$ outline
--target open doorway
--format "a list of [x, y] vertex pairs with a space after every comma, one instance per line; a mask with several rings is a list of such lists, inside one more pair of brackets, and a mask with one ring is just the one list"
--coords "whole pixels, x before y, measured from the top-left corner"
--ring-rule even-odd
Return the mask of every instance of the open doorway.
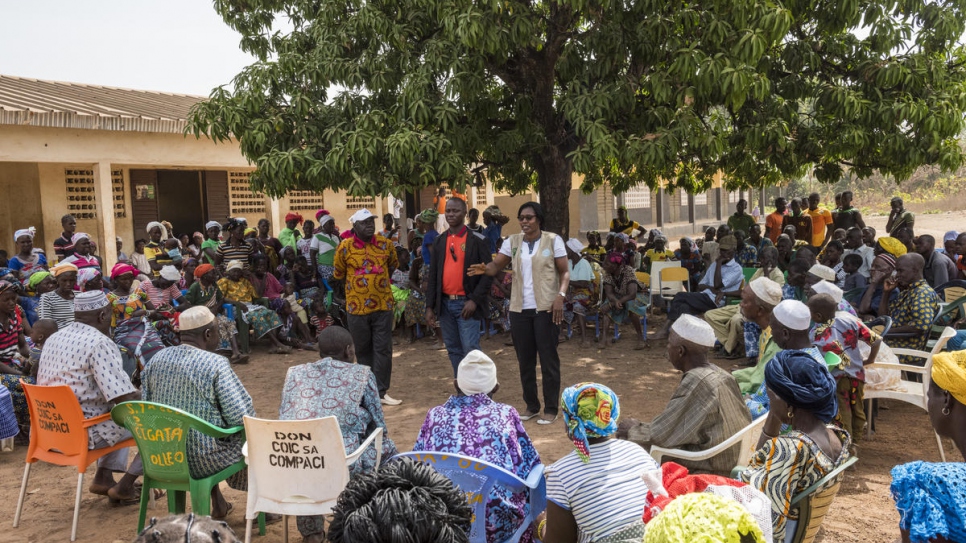
[[131, 169], [130, 173], [132, 193], [134, 197], [132, 203], [134, 230], [140, 236], [149, 222], [163, 220], [171, 221], [176, 234], [203, 232], [205, 222], [210, 220], [225, 221], [229, 213], [229, 203], [227, 177], [227, 172], [218, 170], [193, 171], [175, 170], [143, 170]]
[[171, 222], [176, 234], [186, 234], [190, 235], [194, 232], [202, 230], [204, 224], [203, 197], [200, 171], [158, 170], [157, 196], [159, 216]]

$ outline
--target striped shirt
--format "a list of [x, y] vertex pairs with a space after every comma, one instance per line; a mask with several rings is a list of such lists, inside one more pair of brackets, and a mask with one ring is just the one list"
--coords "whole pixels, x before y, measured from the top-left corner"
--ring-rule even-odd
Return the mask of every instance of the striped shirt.
[[218, 246], [216, 253], [223, 257], [222, 267], [226, 266], [228, 262], [235, 260], [239, 260], [243, 262], [245, 271], [251, 268], [249, 259], [254, 250], [253, 246], [247, 242], [243, 241], [238, 245], [233, 245], [228, 242], [223, 243]]
[[63, 329], [74, 321], [74, 304], [73, 299], [66, 299], [61, 297], [55, 290], [41, 295], [38, 310], [38, 317], [41, 319], [52, 319], [56, 321], [59, 329]]
[[15, 305], [15, 310], [6, 327], [0, 322], [0, 363], [6, 364], [10, 365], [19, 352], [19, 341], [22, 333], [23, 333], [21, 308]]
[[640, 523], [648, 489], [641, 477], [644, 472], [659, 469], [658, 465], [645, 450], [638, 445], [625, 440], [612, 439], [589, 446], [590, 459], [588, 463], [583, 463], [574, 451], [547, 468], [547, 498], [560, 507], [572, 512], [579, 530], [579, 543], [587, 543], [612, 535], [633, 524]]
[[172, 305], [172, 301], [181, 298], [183, 295], [177, 284], [172, 283], [167, 289], [161, 289], [155, 286], [153, 281], [145, 281], [140, 284], [140, 288], [147, 296], [149, 301], [156, 309], [162, 307]]

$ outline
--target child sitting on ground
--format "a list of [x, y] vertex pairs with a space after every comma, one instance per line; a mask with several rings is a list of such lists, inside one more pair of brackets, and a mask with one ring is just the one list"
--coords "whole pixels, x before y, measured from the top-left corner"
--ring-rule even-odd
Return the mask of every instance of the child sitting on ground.
[[334, 320], [331, 315], [328, 314], [325, 304], [324, 298], [319, 297], [312, 300], [310, 308], [313, 314], [310, 319], [310, 324], [315, 331], [316, 336], [324, 329], [334, 324]]
[[862, 288], [866, 288], [868, 284], [868, 279], [857, 272], [863, 264], [863, 259], [861, 255], [857, 254], [850, 254], [845, 256], [842, 261], [842, 269], [846, 274], [843, 289], [846, 292], [853, 289]]
[[288, 301], [284, 301], [278, 312], [282, 325], [278, 330], [279, 339], [284, 343], [296, 348], [304, 350], [314, 350], [315, 345], [308, 327], [297, 318], [292, 306]]
[[288, 282], [283, 288], [284, 295], [282, 299], [285, 300], [298, 318], [303, 324], [308, 324], [309, 322], [306, 310], [304, 308], [301, 303], [298, 295], [295, 291], [295, 286], [292, 282]]

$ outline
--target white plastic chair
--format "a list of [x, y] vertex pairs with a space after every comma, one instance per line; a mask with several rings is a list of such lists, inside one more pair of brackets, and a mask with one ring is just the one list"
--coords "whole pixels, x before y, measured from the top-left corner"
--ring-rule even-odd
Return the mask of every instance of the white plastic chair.
[[[485, 461], [462, 455], [447, 453], [413, 451], [395, 455], [394, 459], [409, 458], [433, 467], [439, 473], [447, 477], [466, 494], [469, 504], [473, 509], [473, 521], [471, 526], [470, 543], [517, 543], [535, 518], [546, 509], [546, 481], [544, 477], [544, 467], [541, 463], [533, 469], [525, 481], [505, 469]], [[486, 507], [491, 488], [498, 483], [513, 492], [528, 491], [530, 508], [527, 516], [509, 540], [501, 542], [489, 542], [486, 538]]]
[[678, 449], [670, 449], [657, 446], [651, 446], [650, 454], [658, 464], [662, 463], [662, 457], [666, 456], [680, 459], [697, 461], [711, 458], [727, 450], [740, 442], [740, 449], [736, 466], [746, 466], [756, 449], [758, 437], [767, 417], [767, 413], [753, 421], [735, 434], [714, 447], [700, 451], [689, 451]]
[[[870, 407], [872, 399], [890, 399], [902, 401], [919, 407], [927, 411], [927, 395], [931, 380], [931, 369], [934, 355], [942, 351], [949, 339], [956, 335], [956, 331], [952, 328], [946, 326], [930, 352], [901, 348], [891, 348], [898, 357], [902, 355], [925, 359], [924, 367], [900, 363], [878, 363], [866, 365], [865, 368], [900, 370], [907, 373], [921, 375], [921, 382], [912, 381], [903, 378], [897, 387], [885, 390], [878, 389], [865, 391], [866, 411], [870, 418], [869, 425], [871, 438], [872, 416]], [[944, 448], [940, 436], [936, 433], [936, 438], [941, 458], [945, 462]]]
[[288, 516], [294, 515], [301, 516], [329, 514], [349, 480], [349, 466], [356, 462], [370, 445], [374, 444], [377, 456], [376, 465], [381, 464], [383, 431], [378, 427], [352, 454], [346, 455], [343, 438], [337, 418], [333, 416], [315, 419], [284, 421], [259, 419], [246, 416], [244, 420], [247, 440], [243, 450], [248, 466], [248, 484], [246, 514], [246, 543], [251, 543], [252, 523], [259, 512], [283, 514], [284, 542], [288, 542]]

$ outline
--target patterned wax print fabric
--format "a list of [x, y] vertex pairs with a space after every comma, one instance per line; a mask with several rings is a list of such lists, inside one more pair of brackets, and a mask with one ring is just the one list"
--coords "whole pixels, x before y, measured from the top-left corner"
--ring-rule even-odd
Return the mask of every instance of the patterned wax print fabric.
[[256, 300], [257, 294], [253, 285], [249, 280], [242, 278], [238, 281], [233, 281], [227, 277], [223, 277], [217, 281], [217, 286], [226, 298], [230, 300], [242, 303], [251, 303]]
[[642, 523], [642, 514], [648, 490], [641, 476], [645, 472], [656, 470], [660, 467], [644, 449], [635, 443], [619, 439], [612, 439], [589, 445], [589, 461], [584, 463], [575, 449], [546, 469], [547, 487], [547, 500], [572, 513], [578, 528], [578, 543], [598, 542], [629, 530]]
[[[374, 374], [368, 367], [340, 361], [328, 357], [317, 361], [289, 368], [283, 388], [279, 414], [279, 420], [301, 420], [333, 416], [338, 419], [343, 438], [346, 453], [350, 454], [358, 449], [361, 443], [377, 428], [383, 428], [383, 446], [382, 463], [398, 454], [394, 442], [389, 438]], [[370, 446], [349, 469], [351, 475], [371, 471], [377, 468], [375, 447]], [[323, 533], [323, 515], [296, 518], [300, 533], [305, 536]]]
[[146, 304], [149, 300], [148, 295], [138, 286], [133, 288], [129, 295], [120, 295], [113, 291], [107, 294], [108, 299], [111, 304], [112, 308], [113, 325], [116, 326], [120, 323], [132, 317], [133, 313], [140, 310], [146, 310]]
[[[67, 385], [72, 389], [78, 400], [85, 418], [91, 418], [110, 412], [115, 398], [137, 392], [124, 368], [120, 350], [111, 338], [91, 326], [78, 322], [73, 322], [48, 338], [43, 349], [36, 383], [42, 386]], [[89, 439], [93, 442], [99, 439], [111, 445], [129, 436], [128, 432], [109, 419], [88, 428]]]
[[354, 235], [342, 241], [336, 251], [334, 262], [335, 271], [334, 278], [338, 280], [345, 279], [346, 310], [351, 315], [363, 316], [379, 311], [393, 311], [394, 300], [390, 286], [390, 274], [398, 265], [397, 253], [392, 243], [387, 239], [379, 235], [374, 235], [369, 242], [363, 242]]
[[[893, 328], [905, 326], [913, 326], [924, 334], [928, 332], [934, 318], [939, 309], [939, 297], [923, 278], [907, 289], [899, 292], [894, 300], [890, 300], [889, 307], [890, 314], [893, 320]], [[923, 342], [922, 335], [910, 338], [904, 338], [890, 339], [889, 346], [893, 348], [905, 348], [918, 349], [922, 348]], [[907, 356], [899, 356], [900, 363], [922, 365], [921, 359]]]
[[[770, 401], [768, 397], [766, 384], [764, 381], [764, 368], [768, 360], [771, 360], [781, 349], [771, 340], [769, 347], [774, 347], [774, 351], [765, 351], [768, 357], [766, 361], [751, 369], [757, 369], [760, 365], [762, 381], [756, 389], [746, 395], [745, 402], [750, 412], [753, 419], [762, 416], [768, 412], [770, 405]], [[810, 355], [817, 362], [825, 366], [824, 357], [817, 347], [814, 345], [800, 351]], [[737, 373], [744, 370], [739, 370], [734, 373], [737, 378]]]
[[735, 260], [743, 267], [753, 267], [757, 266], [758, 260], [758, 252], [755, 246], [746, 242], [742, 248], [735, 253]]
[[[20, 382], [22, 378], [30, 384], [36, 383], [32, 377], [10, 373], [8, 374], [0, 374], [0, 388], [9, 395], [13, 408], [11, 415], [15, 416], [16, 421], [24, 435], [29, 435], [30, 418], [26, 399]], [[18, 307], [7, 326], [0, 325], [0, 346], [4, 346], [0, 351], [0, 363], [18, 371], [22, 372], [24, 368], [20, 358], [16, 358], [19, 353], [18, 347], [20, 335], [23, 331], [22, 324], [23, 318]]]
[[17, 418], [15, 415], [15, 409], [10, 392], [4, 387], [0, 387], [0, 440], [10, 438], [19, 434], [20, 430]]
[[0, 363], [8, 365], [14, 365], [14, 359], [19, 355], [19, 342], [23, 329], [23, 317], [21, 308], [16, 305], [13, 315], [9, 320], [6, 326], [0, 323]]
[[787, 283], [782, 285], [782, 296], [783, 300], [791, 300], [804, 301], [806, 300], [804, 289]]
[[29, 258], [22, 260], [18, 254], [11, 257], [8, 262], [8, 267], [13, 270], [19, 270], [22, 276], [25, 281], [31, 275], [35, 272], [45, 270], [48, 264], [45, 254], [42, 250], [35, 248]]
[[[614, 296], [618, 298], [623, 297], [629, 284], [636, 285], [637, 295], [634, 299], [624, 303], [621, 309], [611, 306], [607, 314], [615, 323], [622, 324], [628, 317], [630, 312], [642, 317], [647, 306], [649, 296], [644, 291], [643, 287], [638, 280], [633, 268], [625, 264], [620, 269], [616, 276], [604, 272], [602, 279], [602, 284], [611, 286], [614, 292]], [[602, 294], [606, 292], [602, 285]]]
[[[511, 406], [495, 402], [486, 393], [467, 396], [453, 396], [443, 405], [432, 408], [428, 413], [413, 447], [413, 451], [428, 451], [460, 454], [492, 463], [526, 480], [533, 468], [540, 464], [540, 458], [522, 423], [516, 410]], [[486, 541], [508, 541], [524, 519], [529, 509], [527, 493], [512, 493], [500, 485], [495, 485], [487, 501]], [[533, 540], [532, 529], [527, 529], [520, 541], [526, 543]]]
[[833, 376], [837, 378], [844, 375], [864, 381], [865, 377], [863, 366], [865, 360], [870, 353], [872, 343], [881, 339], [879, 335], [870, 329], [856, 317], [849, 315], [837, 315], [832, 321], [815, 325], [811, 331], [813, 344], [823, 352], [832, 352], [843, 359], [840, 368], [830, 368]]
[[894, 467], [891, 471], [892, 479], [891, 492], [900, 516], [899, 528], [908, 531], [911, 543], [927, 543], [942, 537], [949, 541], [966, 541], [966, 464], [960, 462], [934, 463], [915, 461]]
[[743, 321], [743, 336], [745, 351], [745, 356], [748, 358], [757, 358], [759, 355], [759, 342], [762, 332], [761, 328], [757, 323], [749, 321]]
[[738, 478], [767, 495], [772, 503], [773, 536], [776, 543], [785, 541], [785, 528], [787, 520], [798, 520], [798, 510], [791, 507], [791, 498], [818, 481], [849, 458], [849, 450], [851, 439], [848, 433], [835, 426], [830, 425], [826, 427], [841, 441], [841, 449], [837, 457], [829, 457], [810, 436], [793, 429], [788, 434], [767, 440], [755, 453], [747, 469], [740, 473]]
[[[227, 358], [189, 345], [181, 345], [164, 349], [154, 356], [142, 373], [142, 395], [144, 400], [164, 404], [187, 412], [217, 427], [224, 428], [243, 426], [243, 416], [256, 416], [251, 397], [233, 371]], [[243, 432], [222, 439], [218, 439], [193, 431], [188, 436], [187, 453], [190, 474], [195, 478], [208, 477], [243, 459], [241, 450], [245, 440]], [[237, 479], [228, 483], [234, 488], [240, 488]]]

